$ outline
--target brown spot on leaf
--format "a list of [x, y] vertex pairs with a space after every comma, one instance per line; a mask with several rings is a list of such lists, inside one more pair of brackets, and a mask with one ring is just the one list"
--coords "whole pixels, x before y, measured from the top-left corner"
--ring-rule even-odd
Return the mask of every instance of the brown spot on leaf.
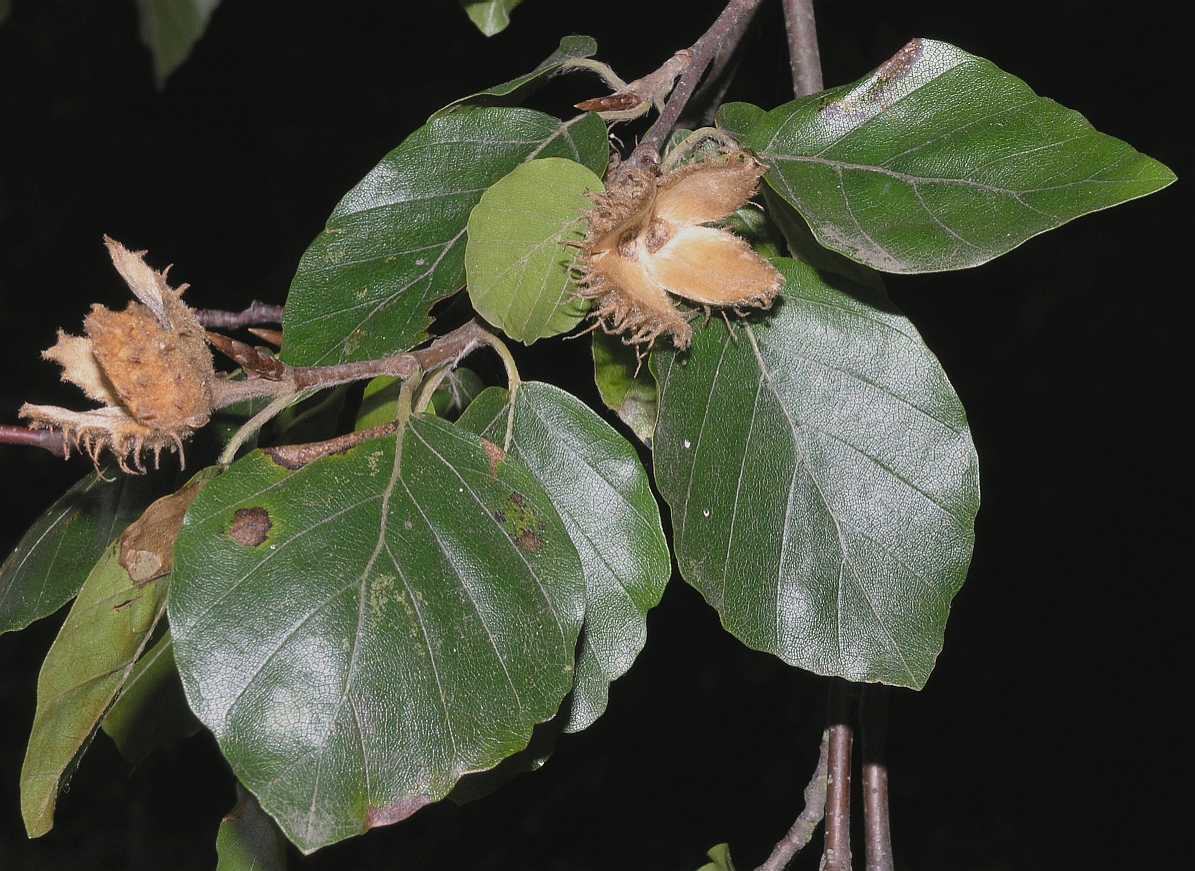
[[525, 552], [536, 553], [542, 549], [544, 545], [542, 538], [533, 530], [529, 528], [524, 530], [516, 537], [515, 542], [518, 547]]
[[263, 453], [278, 465], [292, 471], [300, 469], [312, 462], [323, 457], [345, 453], [365, 441], [393, 434], [397, 428], [397, 424], [393, 422], [365, 430], [347, 434], [320, 442], [264, 448]]
[[922, 55], [924, 48], [923, 40], [919, 38], [914, 38], [907, 43], [895, 54], [876, 69], [876, 76], [885, 81], [893, 81], [907, 75], [910, 69]]
[[401, 799], [394, 803], [386, 806], [377, 808], [371, 807], [367, 809], [365, 822], [368, 829], [394, 824], [403, 821], [411, 816], [425, 805], [432, 803], [433, 799], [426, 795], [416, 795]]
[[506, 454], [504, 450], [494, 443], [488, 440], [483, 438], [482, 444], [489, 462], [490, 476], [496, 479], [499, 468], [506, 458]]
[[265, 541], [272, 526], [268, 512], [264, 508], [254, 507], [255, 508], [238, 509], [234, 515], [234, 520], [229, 532], [229, 536], [238, 543], [246, 547], [257, 547]]

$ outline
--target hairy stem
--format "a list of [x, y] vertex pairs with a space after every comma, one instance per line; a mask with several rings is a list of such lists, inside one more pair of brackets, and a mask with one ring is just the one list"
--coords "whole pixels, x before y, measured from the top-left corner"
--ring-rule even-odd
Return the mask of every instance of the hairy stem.
[[56, 430], [34, 429], [13, 425], [0, 425], [0, 444], [6, 444], [36, 447], [47, 451], [59, 457], [65, 457], [66, 454], [61, 432]]
[[728, 52], [732, 37], [741, 38], [746, 26], [743, 19], [749, 20], [763, 0], [729, 0], [723, 11], [711, 26], [691, 47], [691, 62], [679, 79], [660, 115], [628, 158], [627, 165], [635, 167], [658, 163], [660, 150], [685, 108], [702, 77], [718, 52], [725, 47]]
[[782, 0], [792, 74], [794, 94], [798, 97], [805, 96], [819, 92], [824, 89], [815, 17], [812, 0]]
[[828, 739], [827, 780], [825, 822], [825, 843], [819, 871], [851, 871], [852, 863], [850, 840], [851, 788], [851, 759], [854, 729], [852, 721], [852, 696], [855, 690], [850, 683], [834, 678], [830, 687], [827, 726]]
[[866, 860], [866, 871], [894, 871], [889, 814], [888, 785], [888, 773], [885, 755], [888, 707], [888, 688], [881, 685], [866, 685], [863, 690], [860, 705], [860, 719]]
[[783, 871], [799, 851], [809, 843], [823, 818], [826, 802], [829, 733], [828, 728], [823, 733], [816, 770], [804, 790], [804, 807], [784, 837], [775, 846], [766, 861], [756, 871]]
[[264, 303], [256, 300], [241, 312], [234, 312], [210, 309], [194, 309], [194, 313], [201, 325], [209, 329], [236, 329], [263, 324], [281, 324], [283, 319], [283, 307]]

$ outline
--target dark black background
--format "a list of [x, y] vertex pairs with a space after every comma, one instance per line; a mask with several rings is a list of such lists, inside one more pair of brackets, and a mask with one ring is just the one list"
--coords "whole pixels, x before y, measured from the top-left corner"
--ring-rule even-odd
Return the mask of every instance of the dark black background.
[[[1179, 313], [1189, 289], [1187, 195], [1182, 182], [1157, 196], [1078, 221], [974, 272], [892, 279], [892, 292], [938, 353], [968, 409], [981, 459], [983, 498], [973, 570], [952, 611], [944, 653], [925, 691], [895, 693], [890, 751], [898, 865], [910, 869], [1172, 868], [1190, 834], [1170, 786], [1189, 772], [1187, 722], [1177, 711], [1188, 691], [1182, 598], [1190, 581], [1187, 484], [1190, 320]], [[0, 421], [11, 422], [21, 400], [67, 404], [82, 401], [39, 356], [60, 324], [76, 331], [90, 301], [122, 307], [127, 295], [99, 244], [104, 231], [174, 267], [194, 306], [238, 307], [253, 296], [281, 303], [299, 257], [341, 194], [445, 101], [530, 69], [568, 32], [590, 32], [624, 78], [641, 75], [702, 32], [721, 1], [579, 3], [527, 0], [504, 35], [484, 40], [451, 2], [224, 3], [191, 59], [156, 93], [131, 2], [19, 1], [0, 38]], [[791, 821], [816, 755], [825, 685], [727, 637], [699, 596], [676, 577], [649, 623], [650, 644], [633, 671], [614, 687], [609, 712], [589, 731], [565, 739], [548, 767], [471, 806], [433, 805], [403, 824], [293, 862], [297, 868], [695, 869], [708, 845], [729, 839], [742, 868], [755, 867]], [[1183, 174], [1188, 171], [1189, 50], [1165, 3], [819, 3], [827, 84], [858, 78], [916, 34], [944, 39], [987, 57]], [[61, 801], [54, 831], [29, 843], [21, 830], [16, 782], [33, 708], [36, 670], [61, 616], [0, 639], [0, 868], [213, 868], [215, 825], [232, 803], [231, 777], [206, 734], [128, 774], [105, 736], [97, 738]], [[1, 551], [87, 466], [24, 449], [0, 447], [0, 480], [8, 510], [0, 534]], [[733, 95], [771, 107], [790, 96], [778, 2], [765, 3]], [[556, 343], [522, 356], [526, 377], [549, 377], [593, 401], [585, 343]], [[590, 79], [553, 84], [540, 104], [552, 110], [601, 91]]]

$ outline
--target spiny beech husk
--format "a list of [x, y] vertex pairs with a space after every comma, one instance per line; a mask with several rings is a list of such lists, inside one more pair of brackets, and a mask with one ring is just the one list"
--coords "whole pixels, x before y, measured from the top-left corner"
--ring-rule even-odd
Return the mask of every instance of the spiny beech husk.
[[111, 239], [104, 237], [113, 263], [139, 301], [131, 303], [120, 313], [96, 304], [84, 321], [85, 336], [71, 336], [59, 330], [57, 343], [42, 355], [62, 367], [62, 379], [78, 386], [90, 398], [103, 406], [83, 413], [51, 406], [25, 404], [18, 413], [34, 427], [62, 430], [65, 445], [86, 451], [97, 465], [102, 451], [109, 450], [123, 471], [144, 471], [142, 452], [151, 451], [156, 465], [163, 448], [177, 450], [182, 457], [182, 442], [210, 420], [213, 404], [214, 367], [203, 329], [181, 297], [187, 286], [170, 288], [164, 272], [157, 272], [144, 263], [143, 252], [133, 252]]
[[744, 153], [738, 152], [692, 164], [660, 177], [654, 169], [626, 169], [615, 172], [605, 193], [595, 195], [579, 263], [579, 295], [596, 301], [592, 315], [608, 333], [621, 333], [627, 343], [651, 343], [662, 334], [670, 337], [677, 348], [686, 348], [692, 339], [689, 312], [676, 306], [670, 295], [683, 298], [707, 309], [716, 307], [741, 313], [748, 307], [769, 308], [783, 285], [783, 277], [745, 242], [725, 230], [707, 225], [732, 215], [754, 195], [765, 167]]

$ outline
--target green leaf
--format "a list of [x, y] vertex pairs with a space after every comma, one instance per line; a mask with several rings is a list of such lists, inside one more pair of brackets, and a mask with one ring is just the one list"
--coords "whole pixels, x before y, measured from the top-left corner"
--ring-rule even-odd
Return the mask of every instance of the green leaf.
[[38, 837], [51, 830], [60, 780], [73, 759], [82, 751], [129, 674], [163, 610], [166, 583], [160, 579], [138, 587], [120, 564], [117, 545], [110, 546], [87, 578], [45, 660], [38, 678], [36, 712], [20, 778], [22, 814], [29, 837]]
[[879, 292], [853, 287], [845, 294], [798, 260], [775, 260], [787, 283], [782, 298], [765, 319], [737, 323], [734, 337], [715, 319], [697, 332], [688, 354], [653, 353], [652, 365], [660, 387], [660, 409], [653, 446], [656, 483], [670, 506], [678, 564], [683, 575], [717, 611], [725, 628], [747, 645], [819, 674], [922, 688], [940, 651], [950, 601], [963, 583], [971, 553], [979, 499], [978, 464], [962, 406], [941, 368], [912, 325]]
[[702, 866], [698, 871], [736, 871], [730, 852], [729, 845], [724, 843], [715, 846], [708, 851], [707, 855], [712, 861]]
[[300, 467], [278, 450], [255, 451], [229, 468], [191, 507], [178, 542], [169, 609], [176, 659], [190, 706], [216, 737], [235, 773], [294, 843], [305, 852], [402, 819], [445, 795], [463, 774], [487, 769], [526, 746], [534, 725], [553, 716], [573, 682], [574, 650], [584, 611], [584, 581], [577, 555], [552, 504], [524, 465], [515, 459], [502, 461], [478, 437], [440, 419], [420, 416], [398, 435], [368, 442]]
[[216, 845], [218, 860], [217, 871], [285, 871], [287, 865], [284, 839], [272, 820], [264, 813], [254, 797], [238, 783], [236, 788], [237, 804], [222, 820], [217, 833]]
[[7, 19], [11, 13], [11, 0], [0, 0], [0, 25], [2, 25]]
[[584, 238], [583, 215], [592, 205], [587, 194], [605, 189], [600, 178], [587, 168], [567, 158], [543, 158], [523, 164], [487, 190], [469, 217], [465, 260], [469, 297], [478, 314], [513, 338], [526, 344], [571, 330], [585, 316], [586, 302], [575, 295], [575, 286], [570, 272], [578, 252], [566, 244]]
[[83, 478], [54, 503], [32, 526], [0, 567], [0, 634], [24, 628], [34, 621], [52, 613], [74, 597], [105, 548], [164, 489], [161, 476], [118, 475], [108, 482], [93, 472]]
[[460, 4], [476, 27], [487, 37], [493, 36], [505, 30], [510, 22], [509, 16], [511, 11], [519, 5], [523, 0], [460, 0]]
[[149, 49], [153, 58], [155, 78], [158, 88], [162, 88], [166, 80], [189, 55], [208, 25], [208, 21], [221, 0], [137, 0], [140, 17], [140, 28], [142, 41]]
[[783, 237], [790, 256], [812, 266], [819, 271], [841, 276], [856, 284], [879, 291], [884, 290], [884, 281], [880, 273], [819, 244], [803, 218], [781, 197], [769, 188], [762, 190], [771, 226], [775, 226]]
[[111, 738], [126, 761], [132, 766], [138, 766], [156, 750], [168, 746], [194, 734], [200, 729], [200, 724], [187, 706], [175, 664], [171, 638], [168, 631], [137, 661], [119, 696], [101, 723], [102, 730]]
[[523, 75], [454, 101], [436, 112], [433, 117], [452, 110], [463, 104], [492, 105], [520, 101], [546, 80], [562, 72], [564, 65], [571, 60], [592, 57], [597, 51], [597, 43], [592, 37], [581, 35], [568, 35], [561, 39], [558, 48], [534, 69]]
[[582, 644], [577, 663], [575, 690], [564, 731], [577, 732], [591, 725], [606, 709], [609, 684], [628, 671], [646, 641], [646, 613], [658, 603], [672, 570], [657, 504], [634, 447], [577, 398], [547, 383], [525, 382], [517, 389], [512, 420], [507, 390], [488, 388], [468, 408], [458, 424], [502, 445], [510, 422], [510, 455], [526, 463], [560, 515], [581, 559], [586, 581], [586, 610]]
[[[887, 272], [912, 273], [975, 267], [1079, 216], [1155, 192], [1176, 180], [1170, 170], [1121, 141], [1097, 132], [1081, 115], [1035, 93], [1023, 82], [982, 59], [940, 41], [914, 40], [869, 76], [856, 83], [782, 105], [753, 122], [740, 138], [770, 166], [766, 181], [802, 214], [821, 244], [862, 263]], [[749, 114], [733, 110], [726, 114], [740, 120]]]
[[283, 359], [293, 365], [313, 365], [370, 359], [408, 350], [425, 339], [431, 305], [463, 288], [466, 221], [484, 191], [523, 162], [539, 157], [564, 157], [576, 160], [601, 175], [608, 157], [606, 126], [596, 115], [582, 115], [566, 123], [530, 109], [463, 107], [429, 121], [389, 154], [338, 204], [324, 231], [304, 253], [285, 305]]
[[595, 382], [603, 403], [619, 417], [646, 446], [650, 447], [654, 432], [657, 410], [657, 388], [648, 366], [642, 365], [631, 347], [622, 343], [618, 338], [595, 330], [592, 334], [592, 352]]

